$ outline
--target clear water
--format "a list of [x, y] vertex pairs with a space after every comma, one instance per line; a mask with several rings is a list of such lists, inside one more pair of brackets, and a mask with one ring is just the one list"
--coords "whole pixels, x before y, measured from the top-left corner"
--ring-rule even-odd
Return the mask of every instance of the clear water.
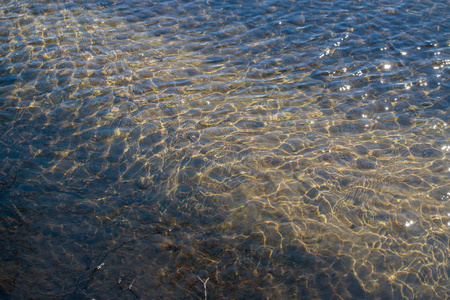
[[249, 299], [444, 299], [449, 295], [450, 181], [450, 100], [449, 96], [450, 40], [448, 1], [212, 1], [18, 1], [0, 1], [0, 297], [7, 299]]

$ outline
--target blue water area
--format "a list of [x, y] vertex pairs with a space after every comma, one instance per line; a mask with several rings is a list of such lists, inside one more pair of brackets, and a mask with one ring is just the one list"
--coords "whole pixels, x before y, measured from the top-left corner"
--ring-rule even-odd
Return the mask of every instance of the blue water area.
[[0, 0], [0, 299], [447, 299], [449, 294], [450, 186], [450, 55], [449, 2], [441, 0], [389, 1], [219, 1], [209, 0], [187, 1], [58, 1]]

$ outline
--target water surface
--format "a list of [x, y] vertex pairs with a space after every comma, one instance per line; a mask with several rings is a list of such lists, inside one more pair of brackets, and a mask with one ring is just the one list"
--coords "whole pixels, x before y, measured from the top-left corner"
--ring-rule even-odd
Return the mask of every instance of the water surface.
[[0, 296], [7, 299], [205, 299], [331, 299], [445, 299], [450, 291], [449, 269], [450, 207], [450, 106], [449, 92], [450, 54], [449, 6], [447, 1], [203, 1], [17, 1], [0, 1]]

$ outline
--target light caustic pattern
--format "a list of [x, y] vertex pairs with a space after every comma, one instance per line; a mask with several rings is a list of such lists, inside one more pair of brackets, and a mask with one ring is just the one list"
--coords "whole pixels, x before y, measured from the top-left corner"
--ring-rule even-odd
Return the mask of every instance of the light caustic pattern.
[[295, 5], [287, 1], [276, 3], [225, 4], [212, 1], [127, 2], [9, 3], [0, 2], [0, 120], [1, 228], [0, 293], [14, 296], [137, 298], [274, 298], [446, 298], [449, 291], [450, 169], [448, 55], [448, 6], [443, 3], [353, 4], [348, 1], [312, 2]]

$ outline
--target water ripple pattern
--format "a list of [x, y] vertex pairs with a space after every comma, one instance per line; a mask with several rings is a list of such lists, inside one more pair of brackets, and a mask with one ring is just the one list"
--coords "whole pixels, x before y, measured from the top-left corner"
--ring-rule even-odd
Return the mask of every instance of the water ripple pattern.
[[111, 0], [102, 1], [0, 0], [0, 298], [10, 299], [425, 299], [446, 299], [450, 292], [450, 124], [450, 34], [448, 18], [450, 10], [447, 0], [381, 1], [325, 1]]

